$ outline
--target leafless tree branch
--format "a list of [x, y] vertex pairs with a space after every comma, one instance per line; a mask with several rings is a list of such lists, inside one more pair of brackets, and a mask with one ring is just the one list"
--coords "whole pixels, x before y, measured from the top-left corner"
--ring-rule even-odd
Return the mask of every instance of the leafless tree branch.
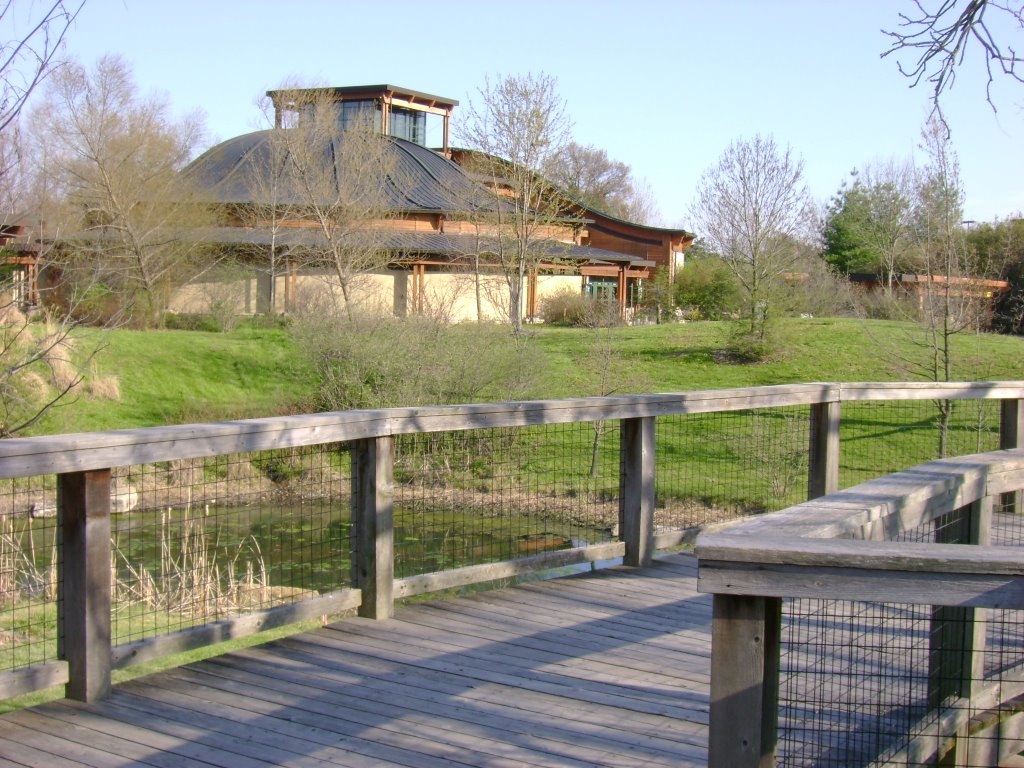
[[999, 42], [985, 14], [990, 10], [1009, 18], [1020, 29], [1024, 29], [1024, 4], [992, 0], [970, 0], [961, 6], [960, 0], [943, 0], [935, 10], [927, 9], [921, 0], [914, 0], [916, 12], [912, 14], [900, 13], [899, 30], [882, 30], [892, 41], [891, 47], [882, 53], [882, 57], [909, 51], [918, 58], [908, 66], [898, 62], [899, 71], [911, 80], [914, 87], [925, 81], [931, 83], [933, 110], [941, 116], [941, 95], [953, 86], [959, 68], [963, 63], [969, 49], [979, 47], [984, 55], [987, 78], [986, 99], [993, 110], [997, 109], [992, 97], [992, 85], [998, 72], [1024, 83], [1024, 77], [1018, 67], [1024, 59], [1006, 40]]
[[[26, 25], [20, 33], [15, 33], [13, 39], [0, 41], [0, 132], [4, 131], [18, 116], [32, 92], [54, 67], [57, 54], [69, 28], [85, 4], [85, 0], [70, 2], [66, 0], [57, 0], [43, 7], [43, 12], [37, 17], [25, 20]], [[0, 23], [9, 23], [16, 29], [19, 25], [14, 0], [9, 0], [0, 7]]]

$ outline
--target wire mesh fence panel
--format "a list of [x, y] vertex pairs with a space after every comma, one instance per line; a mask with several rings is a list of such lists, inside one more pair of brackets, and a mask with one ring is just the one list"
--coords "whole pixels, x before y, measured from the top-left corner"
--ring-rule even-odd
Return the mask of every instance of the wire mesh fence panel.
[[60, 543], [57, 532], [55, 476], [0, 480], [0, 670], [12, 670], [57, 659], [58, 642], [57, 565], [60, 555]]
[[394, 524], [396, 577], [402, 577], [510, 559], [608, 540], [618, 517], [619, 469], [619, 422], [610, 422], [550, 425], [519, 429], [499, 428], [400, 436], [396, 439]]
[[784, 601], [780, 669], [779, 731], [779, 766], [847, 767], [871, 765], [881, 754], [893, 754], [906, 746], [929, 712], [929, 652], [930, 608], [918, 606], [798, 599]]
[[924, 765], [993, 766], [1024, 749], [1018, 722], [1022, 708], [1017, 698], [1024, 692], [1024, 644], [1021, 637], [1021, 611], [1010, 611], [813, 600], [793, 600], [784, 602], [779, 705], [779, 766], [913, 766]]
[[[910, 606], [870, 603], [796, 600], [784, 602], [780, 707], [782, 766], [923, 765], [991, 766], [1024, 749], [1024, 741], [1017, 737], [1022, 708], [1016, 697], [1024, 695], [1024, 633], [1021, 611], [978, 609], [962, 606]], [[971, 545], [975, 540], [975, 507], [969, 505], [929, 520], [896, 536], [903, 542]], [[998, 542], [999, 518], [1007, 515], [997, 512], [993, 522], [994, 542]]]
[[332, 445], [156, 463], [116, 471], [112, 491], [112, 546], [113, 640], [117, 645], [303, 599], [351, 585], [350, 458], [343, 446]]
[[809, 408], [800, 406], [732, 412], [659, 417], [657, 424], [657, 447], [656, 472], [657, 494], [655, 521], [659, 527], [684, 529], [750, 514], [781, 509], [806, 499], [808, 464]]
[[995, 400], [946, 400], [942, 401], [877, 401], [844, 403], [842, 407], [840, 463], [840, 487], [844, 488], [945, 456], [963, 455], [999, 449], [1000, 403]]

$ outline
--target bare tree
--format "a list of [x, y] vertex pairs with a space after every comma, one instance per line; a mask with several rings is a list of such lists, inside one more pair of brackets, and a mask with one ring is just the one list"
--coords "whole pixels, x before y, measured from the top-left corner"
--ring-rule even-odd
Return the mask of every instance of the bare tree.
[[176, 121], [170, 117], [167, 104], [157, 97], [140, 97], [128, 66], [116, 56], [101, 58], [90, 72], [77, 63], [67, 63], [51, 79], [47, 100], [38, 109], [36, 122], [47, 127], [66, 198], [77, 211], [79, 234], [66, 232], [71, 270], [99, 274], [103, 282], [130, 304], [136, 321], [147, 326], [158, 321], [173, 288], [209, 265], [196, 262], [202, 246], [188, 234], [206, 221], [205, 209], [196, 203], [179, 171], [190, 158], [201, 134], [201, 121], [197, 115]]
[[53, 69], [67, 31], [85, 4], [85, 0], [70, 1], [64, 0], [26, 5], [7, 0], [0, 7], [0, 23], [6, 28], [18, 30], [8, 39], [0, 41], [0, 134], [13, 126], [30, 96]]
[[[963, 191], [959, 174], [958, 161], [945, 126], [938, 115], [933, 115], [922, 131], [922, 145], [927, 157], [927, 164], [913, 172], [913, 190], [906, 234], [908, 246], [906, 265], [914, 273], [912, 281], [904, 284], [908, 299], [892, 306], [903, 311], [904, 331], [895, 333], [887, 326], [886, 336], [874, 339], [886, 356], [910, 375], [936, 382], [957, 380], [965, 375], [955, 338], [963, 333], [980, 330], [986, 322], [993, 303], [979, 279], [995, 276], [979, 270], [981, 266], [969, 251], [962, 221]], [[954, 401], [936, 400], [939, 423], [937, 450], [940, 456], [948, 453], [949, 427], [955, 405]], [[979, 371], [969, 371], [966, 376], [977, 376]], [[876, 336], [869, 327], [868, 335]]]
[[[59, 1], [27, 4], [0, 3], [0, 25], [12, 33], [0, 42], [0, 184], [5, 228], [21, 230], [20, 244], [35, 250], [10, 251], [5, 248], [9, 266], [21, 261], [28, 262], [7, 273], [0, 284], [0, 438], [30, 430], [50, 409], [67, 400], [78, 387], [99, 346], [72, 335], [81, 315], [77, 306], [59, 306], [50, 300], [51, 287], [45, 277], [48, 249], [38, 238], [53, 199], [46, 155], [28, 161], [26, 144], [19, 128], [19, 117], [27, 101], [57, 65], [65, 34], [85, 3]], [[14, 218], [14, 211], [32, 211]], [[46, 304], [45, 315], [37, 308]]]
[[496, 256], [508, 285], [509, 317], [516, 334], [521, 333], [523, 326], [523, 300], [527, 279], [545, 257], [557, 250], [558, 232], [564, 230], [567, 202], [556, 194], [543, 172], [569, 143], [571, 125], [564, 100], [557, 94], [557, 79], [543, 73], [520, 76], [507, 76], [493, 83], [488, 79], [479, 91], [479, 99], [466, 108], [464, 120], [457, 127], [457, 135], [475, 152], [467, 164], [469, 170], [479, 175], [503, 201], [495, 213]]
[[778, 289], [800, 260], [801, 248], [797, 246], [809, 237], [813, 212], [808, 191], [803, 181], [803, 162], [792, 155], [791, 149], [778, 147], [773, 138], [759, 135], [748, 141], [738, 140], [729, 145], [716, 164], [705, 171], [700, 180], [692, 212], [695, 228], [702, 233], [711, 250], [718, 253], [734, 274], [741, 288], [744, 336], [758, 344], [766, 343], [769, 324], [775, 317]]
[[1024, 28], [1024, 5], [1003, 0], [969, 0], [961, 5], [960, 0], [936, 0], [931, 3], [914, 0], [915, 14], [900, 13], [899, 29], [885, 32], [892, 40], [892, 45], [881, 56], [909, 52], [918, 57], [906, 67], [899, 62], [900, 72], [910, 79], [914, 87], [924, 80], [932, 84], [932, 101], [934, 110], [941, 115], [940, 100], [943, 93], [953, 86], [958, 69], [963, 63], [969, 49], [977, 49], [983, 54], [987, 74], [986, 99], [995, 110], [991, 89], [996, 73], [1001, 73], [1019, 82], [1024, 82], [1024, 78], [1018, 68], [1024, 59], [1012, 45], [1000, 41], [989, 23], [993, 15], [1001, 18], [996, 24], [1008, 22], [1019, 30]]
[[920, 369], [925, 377], [934, 381], [953, 381], [954, 373], [953, 335], [979, 327], [987, 302], [967, 281], [984, 276], [973, 273], [962, 222], [963, 192], [959, 175], [958, 160], [944, 128], [937, 119], [931, 119], [923, 131], [923, 145], [929, 162], [919, 173], [913, 233], [918, 271], [924, 278], [919, 301], [920, 319], [924, 334], [923, 344], [927, 353]]
[[549, 179], [563, 190], [569, 197], [587, 206], [621, 219], [646, 223], [657, 216], [649, 186], [636, 180], [629, 165], [623, 162], [612, 160], [605, 150], [570, 142], [564, 149], [552, 158], [545, 172]]
[[[0, 437], [8, 437], [29, 430], [57, 405], [69, 402], [85, 379], [91, 362], [103, 345], [102, 338], [79, 329], [93, 319], [90, 309], [62, 290], [52, 238], [60, 233], [60, 200], [53, 194], [51, 169], [45, 153], [34, 153], [31, 162], [26, 161], [26, 154], [19, 150], [17, 161], [7, 167], [2, 179], [5, 194], [10, 195], [7, 211], [22, 210], [21, 214], [6, 213], [5, 227], [20, 233], [16, 240], [0, 250], [8, 267], [0, 281]], [[0, 135], [0, 140], [17, 135], [11, 126]]]
[[[266, 312], [275, 314], [277, 305], [276, 284], [281, 268], [281, 256], [287, 258], [291, 251], [291, 244], [283, 237], [289, 226], [302, 217], [294, 192], [290, 187], [289, 159], [288, 154], [289, 140], [282, 127], [278, 126], [268, 129], [266, 140], [254, 151], [247, 156], [248, 166], [247, 171], [251, 186], [252, 198], [250, 202], [253, 225], [267, 231], [269, 235], [267, 254], [268, 289], [266, 297]], [[273, 106], [269, 98], [265, 97], [257, 103], [269, 126], [275, 126]]]
[[344, 312], [349, 319], [353, 318], [358, 298], [358, 288], [368, 274], [386, 268], [391, 258], [388, 248], [381, 244], [380, 228], [383, 223], [400, 216], [399, 193], [408, 183], [392, 140], [381, 132], [373, 108], [343, 114], [329, 96], [314, 89], [296, 89], [293, 99], [295, 119], [272, 131], [271, 143], [282, 162], [282, 191], [277, 195], [278, 205], [286, 204], [300, 211], [315, 235], [302, 244], [303, 264], [328, 269], [340, 289]]

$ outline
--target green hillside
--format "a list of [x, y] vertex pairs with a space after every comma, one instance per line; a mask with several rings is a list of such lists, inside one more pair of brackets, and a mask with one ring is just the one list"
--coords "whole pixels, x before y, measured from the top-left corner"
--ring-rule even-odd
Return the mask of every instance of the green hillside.
[[[794, 320], [784, 327], [783, 352], [769, 362], [738, 365], [725, 355], [728, 326], [714, 322], [627, 327], [601, 330], [537, 327], [526, 343], [539, 347], [544, 364], [531, 376], [530, 398], [655, 391], [674, 391], [816, 381], [914, 380], [923, 376], [906, 366], [906, 358], [925, 359], [927, 350], [914, 346], [916, 327], [894, 322], [830, 318]], [[84, 394], [48, 414], [36, 432], [57, 433], [253, 417], [309, 410], [315, 388], [310, 368], [284, 329], [243, 326], [229, 333], [113, 330], [105, 333], [92, 369], [96, 375], [117, 377], [119, 400]], [[1024, 338], [981, 334], [963, 334], [956, 337], [957, 379], [1024, 379]]]

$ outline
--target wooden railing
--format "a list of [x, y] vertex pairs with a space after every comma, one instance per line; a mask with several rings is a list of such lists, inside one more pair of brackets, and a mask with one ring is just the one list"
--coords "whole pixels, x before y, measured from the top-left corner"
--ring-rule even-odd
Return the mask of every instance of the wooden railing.
[[[843, 401], [898, 400], [1002, 399], [1002, 444], [1018, 445], [1022, 434], [1020, 401], [1024, 396], [1023, 382], [941, 383], [807, 384], [648, 395], [357, 411], [8, 440], [0, 442], [0, 479], [57, 475], [58, 531], [62, 542], [58, 584], [59, 659], [0, 674], [0, 698], [65, 683], [67, 696], [88, 701], [108, 695], [113, 669], [288, 623], [355, 608], [365, 617], [390, 617], [395, 598], [560, 566], [623, 557], [626, 565], [648, 565], [656, 549], [681, 543], [684, 533], [654, 530], [656, 425], [657, 417], [795, 406], [810, 406], [808, 497], [834, 492], [838, 484], [840, 405]], [[257, 611], [237, 618], [114, 647], [111, 642], [111, 469], [141, 464], [347, 442], [352, 456], [352, 517], [355, 533], [354, 586], [285, 606]], [[619, 541], [398, 579], [394, 575], [393, 551], [394, 437], [405, 434], [601, 421], [620, 420]]]
[[[909, 733], [904, 744], [880, 753], [871, 765], [993, 765], [1024, 748], [1021, 734], [1002, 727], [1002, 721], [1021, 710], [1017, 701], [1024, 693], [1024, 674], [1012, 681], [984, 677], [985, 609], [1024, 609], [1024, 548], [991, 545], [994, 502], [1005, 513], [1020, 514], [1020, 491], [1024, 486], [1024, 448], [1013, 449], [934, 461], [698, 537], [699, 591], [714, 593], [709, 765], [715, 768], [776, 765], [778, 716], [780, 631], [784, 597], [931, 606], [928, 659], [930, 668], [928, 727]], [[943, 528], [935, 528], [932, 543], [892, 540], [903, 532], [922, 529], [955, 512], [967, 537], [962, 543], [944, 543]], [[1020, 443], [1020, 414], [1008, 403], [1006, 443]], [[1014, 666], [1024, 669], [1024, 642], [1010, 649]], [[894, 666], [889, 672], [893, 682], [908, 671]]]

